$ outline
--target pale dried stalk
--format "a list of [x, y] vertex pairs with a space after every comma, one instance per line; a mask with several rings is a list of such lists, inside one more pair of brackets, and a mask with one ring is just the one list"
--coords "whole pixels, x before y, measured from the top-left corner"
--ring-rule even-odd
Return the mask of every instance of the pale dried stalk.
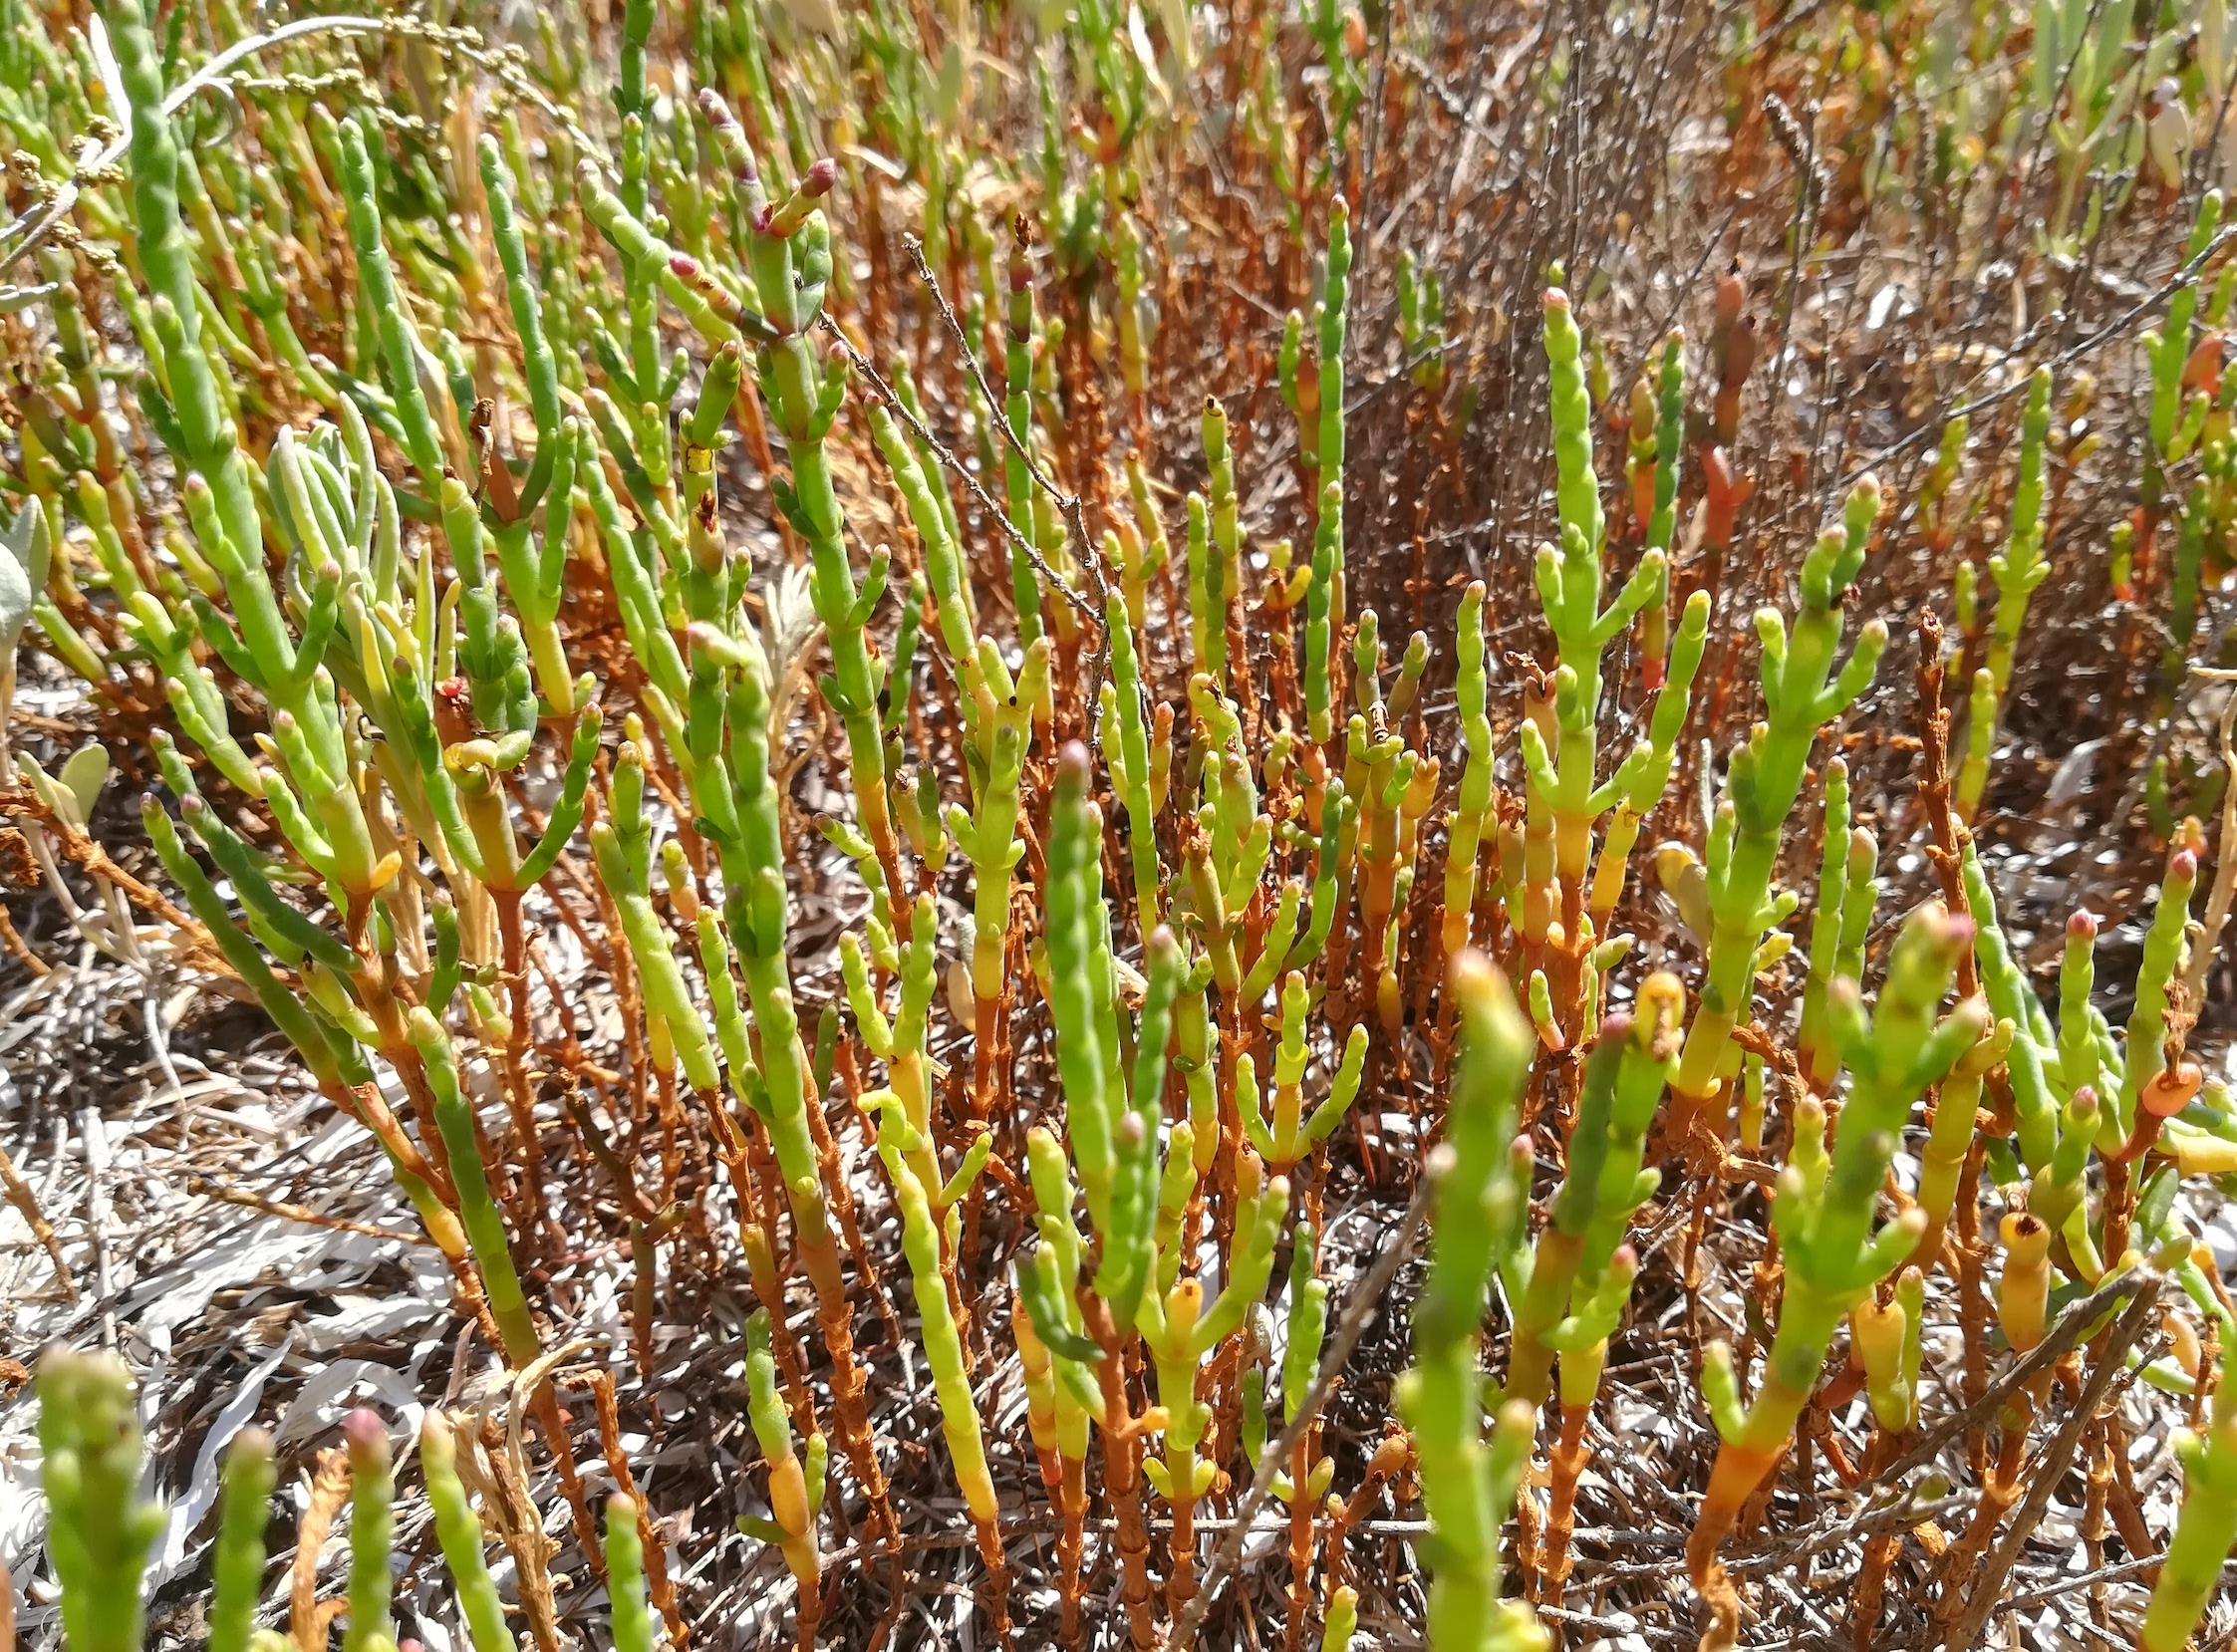
[[[2215, 959], [2219, 938], [2237, 901], [2237, 788], [2225, 784], [2216, 850], [2216, 874], [2184, 973], [2185, 1001], [2193, 1007], [2202, 1003], [2206, 979]], [[2193, 667], [2192, 675], [2228, 685], [2231, 691], [2222, 709], [2218, 724], [2218, 741], [2225, 775], [2237, 774], [2237, 670]]]

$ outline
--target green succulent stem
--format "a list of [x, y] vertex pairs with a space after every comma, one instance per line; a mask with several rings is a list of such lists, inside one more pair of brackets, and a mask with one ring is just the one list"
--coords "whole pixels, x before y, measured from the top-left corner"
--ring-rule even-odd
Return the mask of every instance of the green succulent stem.
[[604, 1510], [604, 1552], [612, 1631], [616, 1652], [654, 1652], [655, 1624], [648, 1600], [645, 1561], [636, 1503], [629, 1497], [617, 1494], [609, 1499]]
[[1863, 567], [1882, 494], [1869, 473], [1856, 482], [1845, 502], [1840, 525], [1825, 532], [1805, 560], [1800, 583], [1801, 605], [1790, 626], [1775, 610], [1759, 610], [1754, 621], [1762, 647], [1761, 677], [1768, 716], [1731, 757], [1724, 796], [1712, 826], [1707, 863], [1708, 968], [1674, 1081], [1669, 1134], [1680, 1141], [1723, 1088], [1722, 1072], [1733, 1031], [1746, 1015], [1762, 938], [1791, 914], [1799, 898], [1772, 894], [1785, 832], [1820, 726], [1844, 712], [1869, 684], [1889, 635], [1883, 621], [1870, 620], [1836, 673], [1835, 659], [1844, 627], [1843, 596]]
[[261, 1595], [266, 1551], [264, 1539], [275, 1476], [271, 1438], [260, 1429], [248, 1428], [237, 1434], [227, 1452], [220, 1491], [220, 1526], [212, 1563], [213, 1581], [209, 1645], [212, 1652], [247, 1652], [255, 1629], [255, 1613]]
[[1825, 1153], [1825, 1111], [1813, 1096], [1795, 1107], [1794, 1145], [1775, 1192], [1773, 1215], [1787, 1268], [1779, 1324], [1754, 1397], [1744, 1406], [1730, 1352], [1721, 1342], [1710, 1346], [1702, 1386], [1723, 1443], [1688, 1547], [1688, 1570], [1717, 1613], [1733, 1608], [1716, 1554], [1744, 1505], [1783, 1453], [1822, 1369], [1832, 1336], [1843, 1318], [1914, 1251], [1928, 1219], [1915, 1207], [1884, 1227], [1876, 1224], [1880, 1191], [1898, 1139], [1922, 1090], [1941, 1079], [1988, 1029], [1986, 1004], [1971, 998], [1937, 1020], [1936, 1007], [1950, 985], [1958, 957], [1972, 941], [1971, 925], [1931, 905], [1915, 914], [1898, 937], [1875, 1012], [1867, 1018], [1856, 983], [1843, 977], [1834, 982], [1829, 1012], [1851, 1082], [1831, 1154]]
[[80, 1354], [59, 1349], [42, 1358], [38, 1372], [42, 1482], [49, 1510], [48, 1550], [62, 1589], [64, 1628], [74, 1652], [140, 1652], [143, 1625], [140, 1582], [152, 1545], [164, 1527], [164, 1510], [140, 1498], [143, 1453], [133, 1385], [124, 1365], [112, 1354]]
[[422, 1008], [412, 1011], [409, 1034], [425, 1073], [458, 1199], [458, 1219], [471, 1245], [490, 1310], [504, 1340], [506, 1358], [518, 1370], [540, 1355], [541, 1341], [512, 1260], [503, 1218], [489, 1190], [471, 1106], [461, 1088], [454, 1050], [448, 1036], [432, 1014]]
[[1452, 988], [1460, 1007], [1461, 1044], [1444, 1141], [1430, 1158], [1432, 1242], [1428, 1274], [1414, 1314], [1416, 1361], [1397, 1391], [1399, 1407], [1412, 1431], [1438, 1555], [1430, 1593], [1428, 1635], [1441, 1652], [1523, 1652], [1550, 1644], [1529, 1607], [1501, 1596], [1499, 1531], [1532, 1452], [1532, 1409], [1519, 1401], [1501, 1410], [1490, 1442], [1483, 1438], [1484, 1383], [1480, 1367], [1481, 1326], [1500, 1234], [1528, 1192], [1516, 1185], [1510, 1156], [1520, 1096], [1536, 1051], [1537, 1038], [1497, 969], [1478, 954], [1464, 953], [1453, 966]]
[[515, 1642], [505, 1623], [503, 1606], [486, 1564], [481, 1523], [473, 1509], [458, 1471], [456, 1435], [448, 1419], [439, 1409], [430, 1409], [423, 1416], [420, 1443], [422, 1473], [444, 1559], [455, 1586], [474, 1652], [515, 1652]]
[[393, 1475], [387, 1429], [378, 1415], [362, 1407], [351, 1412], [342, 1425], [350, 1467], [351, 1503], [350, 1552], [344, 1644], [345, 1652], [376, 1652], [395, 1645], [395, 1622], [391, 1607], [393, 1588], [391, 1561], [395, 1531]]
[[1551, 1397], [1554, 1354], [1564, 1348], [1584, 1349], [1605, 1339], [1615, 1326], [1599, 1324], [1595, 1308], [1632, 1216], [1660, 1184], [1658, 1173], [1642, 1168], [1646, 1136], [1675, 1062], [1675, 1031], [1684, 991], [1673, 975], [1656, 974], [1641, 986], [1638, 1016], [1614, 1015], [1605, 1019], [1585, 1068], [1584, 1087], [1570, 1135], [1565, 1176], [1553, 1196], [1549, 1221], [1531, 1248], [1516, 1234], [1502, 1259], [1510, 1299], [1517, 1303], [1505, 1397], [1538, 1410]]
[[2141, 1652], [2179, 1652], [2218, 1590], [2223, 1567], [2237, 1541], [2237, 1395], [2226, 1384], [2217, 1390], [2207, 1431], [2202, 1435], [2178, 1433], [2174, 1449], [2184, 1471], [2185, 1493], [2174, 1533], [2144, 1616], [2137, 1643]]

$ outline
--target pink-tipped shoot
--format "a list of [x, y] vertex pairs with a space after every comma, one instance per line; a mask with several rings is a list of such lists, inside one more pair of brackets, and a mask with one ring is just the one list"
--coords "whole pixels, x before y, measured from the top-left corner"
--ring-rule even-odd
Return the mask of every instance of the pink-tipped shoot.
[[385, 1464], [388, 1458], [389, 1439], [386, 1425], [380, 1415], [369, 1408], [359, 1407], [349, 1412], [342, 1422], [341, 1429], [353, 1463], [369, 1462]]

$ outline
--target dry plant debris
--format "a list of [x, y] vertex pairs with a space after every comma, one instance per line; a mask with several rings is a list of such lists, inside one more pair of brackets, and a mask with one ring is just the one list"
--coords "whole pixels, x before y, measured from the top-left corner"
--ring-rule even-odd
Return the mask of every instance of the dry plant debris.
[[0, 1641], [83, 1652], [823, 1647], [2181, 1647], [2237, 1637], [2230, 971], [2217, 951], [2237, 893], [2237, 428], [2224, 345], [2237, 292], [2237, 57], [2223, 0], [1678, 4], [900, 6], [694, 0], [288, 15], [227, 0], [0, 0], [5, 555], [0, 555]]

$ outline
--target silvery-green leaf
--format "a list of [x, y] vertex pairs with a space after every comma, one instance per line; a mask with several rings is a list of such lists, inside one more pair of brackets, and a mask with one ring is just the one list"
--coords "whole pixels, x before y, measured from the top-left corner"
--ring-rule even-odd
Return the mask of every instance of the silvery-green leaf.
[[76, 802], [81, 828], [90, 821], [102, 789], [110, 772], [110, 756], [106, 746], [96, 740], [80, 748], [63, 765], [59, 780]]
[[11, 652], [31, 612], [35, 594], [23, 564], [12, 556], [0, 557], [0, 648]]
[[37, 500], [29, 500], [1, 534], [9, 554], [0, 560], [0, 647], [12, 649], [30, 615], [38, 593], [44, 586], [49, 554], [48, 526], [44, 511]]
[[59, 785], [30, 754], [19, 750], [15, 754], [17, 771], [30, 785], [34, 793], [45, 806], [60, 815], [67, 816], [75, 802], [74, 796], [65, 788]]

